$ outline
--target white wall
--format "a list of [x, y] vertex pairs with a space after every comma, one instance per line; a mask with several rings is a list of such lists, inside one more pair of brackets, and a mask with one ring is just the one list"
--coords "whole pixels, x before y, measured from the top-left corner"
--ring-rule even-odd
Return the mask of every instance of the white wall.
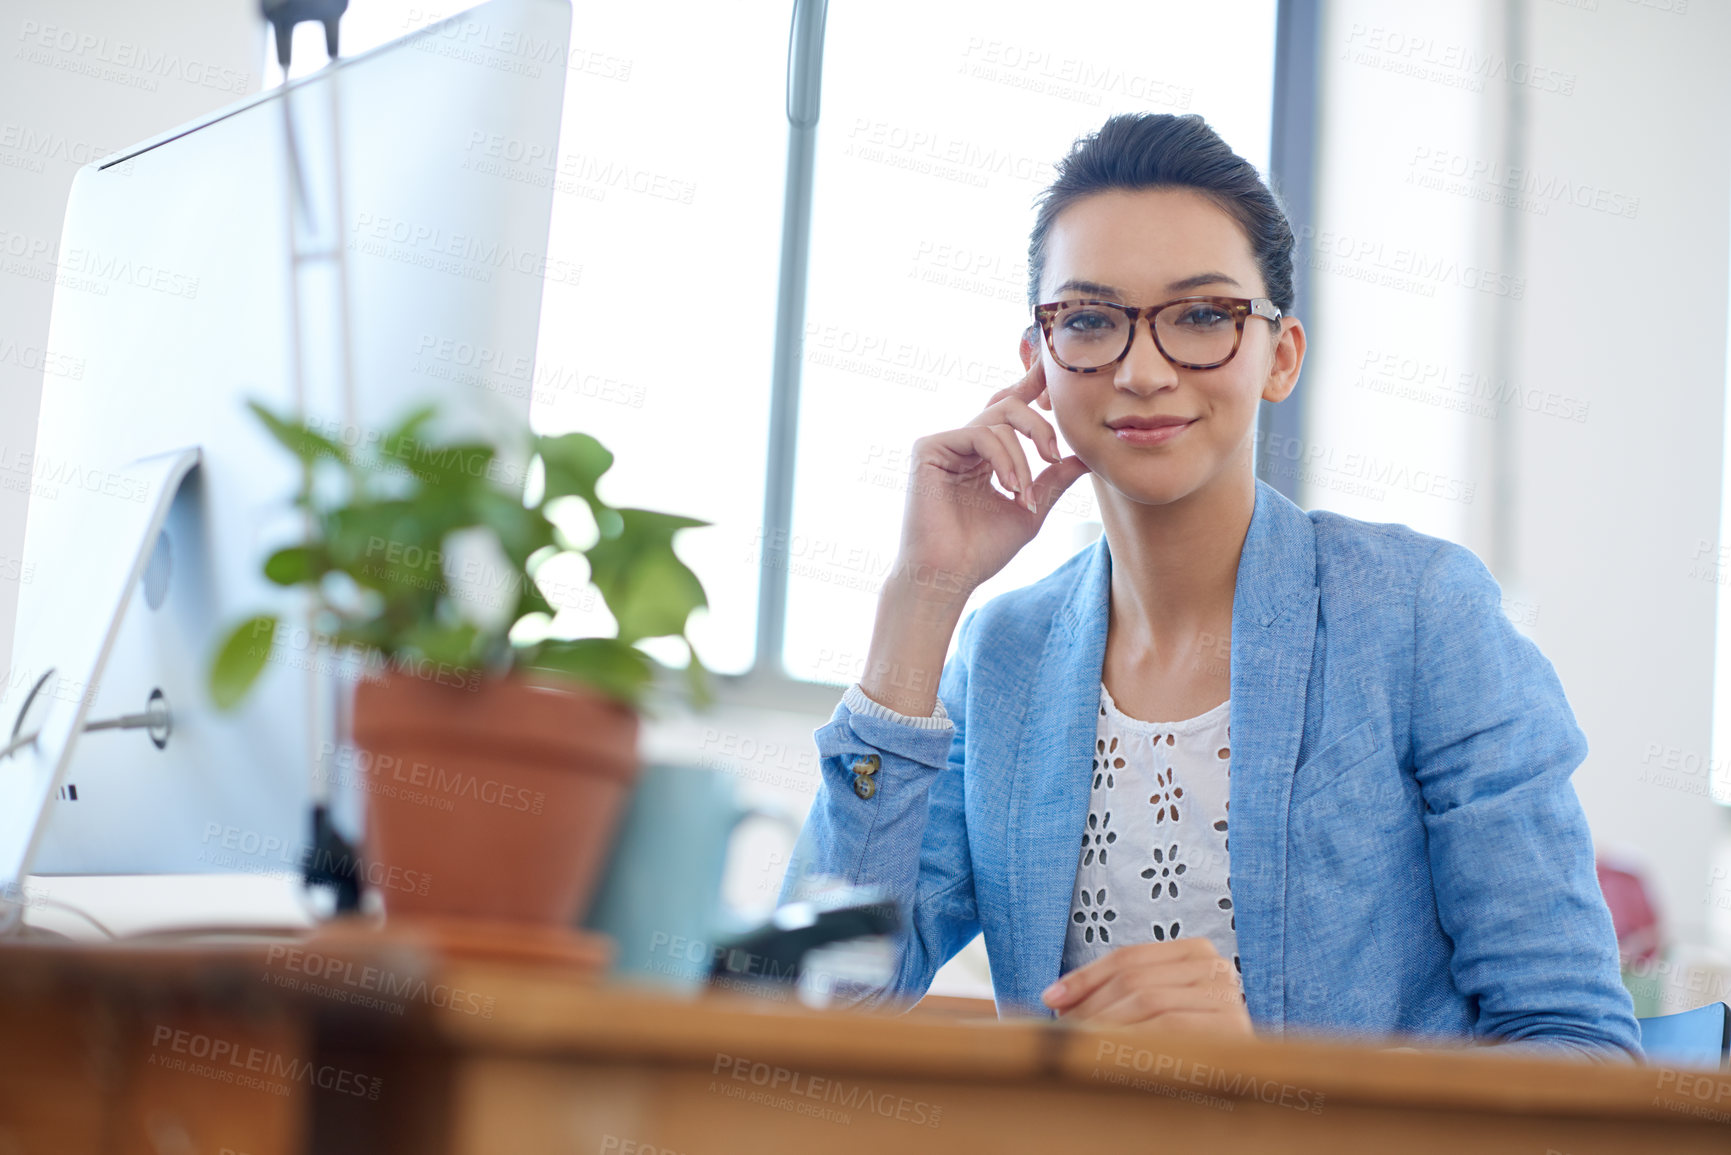
[[44, 357], [64, 210], [77, 168], [259, 90], [264, 39], [253, 0], [0, 0], [0, 655], [10, 655], [19, 584], [35, 577], [21, 565], [30, 466], [44, 366], [76, 377], [76, 361]]
[[[1731, 6], [1689, 0], [1480, 0], [1442, 6], [1408, 0], [1333, 0], [1325, 29], [1320, 258], [1314, 299], [1319, 339], [1306, 375], [1314, 447], [1334, 471], [1313, 471], [1302, 502], [1376, 520], [1400, 521], [1473, 547], [1505, 586], [1505, 610], [1553, 661], [1591, 748], [1574, 780], [1601, 851], [1646, 863], [1674, 938], [1697, 948], [1708, 939], [1715, 898], [1731, 891], [1709, 872], [1726, 814], [1707, 797], [1723, 432], [1731, 165], [1731, 74], [1719, 59], [1731, 36]], [[1441, 496], [1389, 484], [1381, 497], [1343, 493], [1348, 453], [1375, 455], [1449, 478]]]
[[1692, 2], [1680, 14], [1666, 6], [1602, 0], [1594, 13], [1543, 2], [1532, 5], [1532, 50], [1581, 73], [1572, 101], [1534, 101], [1526, 153], [1533, 168], [1638, 201], [1633, 218], [1587, 207], [1527, 218], [1520, 253], [1530, 281], [1511, 367], [1514, 377], [1565, 389], [1591, 403], [1590, 417], [1579, 425], [1524, 414], [1513, 425], [1513, 527], [1510, 565], [1543, 607], [1540, 640], [1559, 667], [1593, 747], [1576, 783], [1603, 842], [1632, 844], [1653, 861], [1668, 918], [1680, 938], [1702, 938], [1711, 906], [1709, 855], [1725, 828], [1725, 812], [1707, 797], [1713, 678], [1716, 552], [1699, 567], [1699, 543], [1719, 538], [1731, 184], [1731, 75], [1722, 58], [1731, 37], [1731, 6]]

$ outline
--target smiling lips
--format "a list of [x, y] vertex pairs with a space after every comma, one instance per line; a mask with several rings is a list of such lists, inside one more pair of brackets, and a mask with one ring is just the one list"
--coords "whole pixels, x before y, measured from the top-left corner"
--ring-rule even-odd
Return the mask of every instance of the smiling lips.
[[1113, 431], [1118, 440], [1129, 444], [1143, 446], [1161, 444], [1173, 439], [1198, 419], [1175, 416], [1161, 416], [1139, 417], [1134, 416], [1114, 419], [1106, 423]]

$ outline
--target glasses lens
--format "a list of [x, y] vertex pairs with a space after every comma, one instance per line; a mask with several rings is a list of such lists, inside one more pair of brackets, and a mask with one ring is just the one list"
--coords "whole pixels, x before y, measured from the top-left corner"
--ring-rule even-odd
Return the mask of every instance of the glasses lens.
[[1196, 365], [1211, 365], [1229, 358], [1234, 351], [1237, 328], [1233, 315], [1220, 305], [1205, 301], [1190, 301], [1177, 303], [1160, 311], [1155, 320], [1161, 345], [1173, 360]]
[[1108, 364], [1117, 359], [1126, 348], [1128, 319], [1124, 313], [1109, 306], [1087, 305], [1067, 305], [1058, 311], [1052, 322], [1051, 337], [1055, 354], [1062, 363], [1076, 369], [1094, 368]]

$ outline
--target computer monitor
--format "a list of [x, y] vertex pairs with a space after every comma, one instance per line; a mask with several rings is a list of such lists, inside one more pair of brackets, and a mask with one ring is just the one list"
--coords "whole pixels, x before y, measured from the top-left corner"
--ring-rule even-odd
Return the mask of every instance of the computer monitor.
[[[73, 183], [59, 254], [49, 347], [80, 373], [45, 377], [23, 557], [35, 580], [22, 587], [12, 661], [0, 699], [0, 742], [12, 731], [16, 748], [0, 761], [0, 888], [21, 884], [26, 874], [291, 873], [308, 840], [309, 769], [322, 736], [309, 726], [309, 703], [341, 692], [303, 631], [285, 628], [271, 663], [242, 707], [226, 714], [210, 703], [205, 677], [220, 637], [246, 615], [275, 611], [295, 623], [299, 596], [262, 579], [261, 559], [302, 532], [290, 503], [299, 470], [245, 406], [250, 398], [287, 413], [300, 401], [309, 420], [353, 444], [391, 427], [413, 404], [435, 401], [449, 424], [481, 435], [526, 423], [543, 283], [581, 270], [546, 257], [570, 23], [569, 0], [495, 0], [83, 168]], [[321, 237], [347, 257], [348, 392], [333, 318], [344, 303], [331, 252], [307, 248]], [[353, 782], [333, 802], [351, 837], [360, 823]], [[341, 140], [341, 221], [335, 210], [332, 140]], [[291, 278], [299, 270], [301, 342], [293, 341]]]

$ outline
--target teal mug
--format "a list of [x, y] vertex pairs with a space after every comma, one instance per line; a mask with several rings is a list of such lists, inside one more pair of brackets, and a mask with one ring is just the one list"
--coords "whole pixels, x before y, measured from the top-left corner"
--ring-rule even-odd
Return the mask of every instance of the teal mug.
[[615, 945], [612, 977], [678, 991], [694, 990], [705, 983], [717, 940], [733, 929], [720, 893], [732, 838], [747, 819], [764, 819], [782, 826], [793, 844], [801, 824], [790, 814], [773, 807], [742, 805], [733, 779], [724, 772], [696, 766], [652, 765], [643, 768], [618, 833], [607, 870], [583, 926], [610, 936]]

